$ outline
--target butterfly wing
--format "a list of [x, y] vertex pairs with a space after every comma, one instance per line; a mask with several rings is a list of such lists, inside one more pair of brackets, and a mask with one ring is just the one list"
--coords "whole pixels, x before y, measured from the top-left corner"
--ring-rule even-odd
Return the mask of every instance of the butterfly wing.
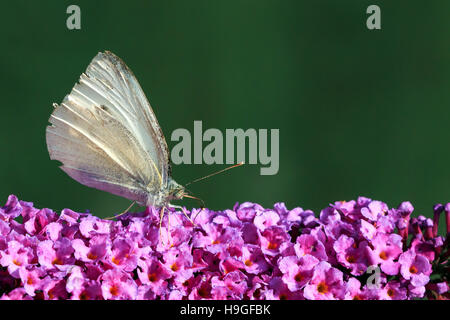
[[98, 53], [69, 95], [66, 96], [60, 105], [56, 105], [49, 121], [52, 125], [47, 127], [46, 137], [50, 158], [62, 162], [61, 168], [71, 177], [82, 184], [118, 195], [145, 204], [154, 202], [147, 197], [155, 196], [167, 182], [170, 174], [169, 155], [167, 144], [151, 107], [134, 75], [121, 59], [110, 52]]

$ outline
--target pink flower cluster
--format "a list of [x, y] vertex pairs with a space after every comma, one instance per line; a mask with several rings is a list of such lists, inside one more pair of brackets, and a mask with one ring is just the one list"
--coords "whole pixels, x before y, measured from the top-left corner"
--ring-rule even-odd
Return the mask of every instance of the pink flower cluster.
[[233, 210], [213, 211], [206, 209], [193, 209], [190, 216], [195, 219], [195, 226], [180, 212], [171, 211], [163, 217], [160, 230], [160, 210], [151, 207], [142, 212], [123, 215], [117, 221], [103, 220], [87, 213], [77, 213], [65, 208], [60, 215], [49, 209], [35, 209], [32, 203], [20, 201], [12, 194], [4, 207], [0, 208], [0, 299], [288, 299], [407, 299], [427, 297], [433, 299], [449, 299], [449, 240], [437, 235], [437, 225], [440, 215], [445, 212], [448, 230], [450, 223], [450, 204], [435, 206], [433, 221], [422, 216], [411, 218], [413, 206], [405, 201], [397, 209], [389, 208], [385, 203], [361, 197], [355, 201], [337, 202], [322, 210], [318, 218], [312, 211], [299, 208], [288, 210], [283, 203], [276, 203], [273, 209], [266, 209], [255, 203], [236, 204]]

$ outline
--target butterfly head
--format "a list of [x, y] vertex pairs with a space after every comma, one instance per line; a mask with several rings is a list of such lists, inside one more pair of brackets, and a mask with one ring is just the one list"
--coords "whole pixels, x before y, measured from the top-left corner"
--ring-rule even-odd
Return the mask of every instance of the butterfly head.
[[167, 191], [168, 197], [167, 197], [169, 201], [172, 200], [180, 200], [184, 198], [189, 198], [197, 200], [201, 202], [201, 207], [204, 208], [205, 206], [204, 202], [201, 199], [194, 196], [188, 193], [185, 187], [181, 185], [174, 181], [174, 180], [170, 179], [168, 184]]
[[186, 192], [184, 187], [172, 179], [169, 179], [168, 186], [168, 194], [169, 200], [181, 200], [185, 196]]

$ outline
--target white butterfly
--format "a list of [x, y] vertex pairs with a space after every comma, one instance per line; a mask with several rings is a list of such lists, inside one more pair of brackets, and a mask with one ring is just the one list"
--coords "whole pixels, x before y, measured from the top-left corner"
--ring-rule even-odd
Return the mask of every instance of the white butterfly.
[[141, 205], [163, 207], [169, 205], [169, 201], [188, 197], [183, 186], [172, 180], [168, 147], [160, 127], [151, 107], [133, 73], [120, 58], [107, 51], [96, 55], [70, 93], [64, 99], [60, 105], [54, 104], [55, 108], [49, 120], [51, 124], [46, 130], [46, 138], [50, 159], [62, 162], [61, 168], [71, 177], [82, 184], [132, 200]]

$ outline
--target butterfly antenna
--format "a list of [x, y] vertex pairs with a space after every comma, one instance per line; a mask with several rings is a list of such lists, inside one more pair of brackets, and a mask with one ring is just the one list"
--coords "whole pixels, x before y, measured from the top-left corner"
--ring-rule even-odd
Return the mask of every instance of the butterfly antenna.
[[205, 204], [203, 200], [199, 198], [188, 194], [184, 194], [183, 196], [187, 198], [189, 198], [197, 200], [201, 202], [201, 208], [204, 208], [205, 206]]
[[239, 163], [223, 169], [208, 175], [194, 180], [184, 185], [186, 186], [199, 181], [206, 179], [210, 177], [224, 172], [233, 168], [235, 168], [244, 164], [243, 160], [242, 162]]

